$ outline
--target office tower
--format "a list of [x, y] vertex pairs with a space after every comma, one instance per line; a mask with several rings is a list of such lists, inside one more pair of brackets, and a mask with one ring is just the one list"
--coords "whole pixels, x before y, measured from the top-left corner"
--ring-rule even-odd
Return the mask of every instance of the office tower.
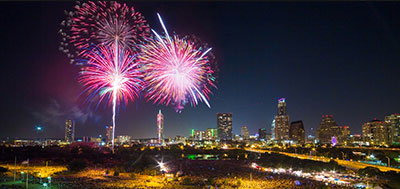
[[278, 115], [276, 115], [273, 124], [274, 140], [279, 140], [277, 141], [285, 140], [289, 140], [289, 117], [287, 114], [287, 109], [286, 105], [285, 98], [282, 98], [278, 100]]
[[305, 145], [305, 131], [303, 123], [300, 119], [299, 121], [297, 121], [291, 122], [290, 127], [289, 133], [290, 137], [291, 140], [297, 144], [303, 145], [304, 143]]
[[266, 128], [260, 128], [258, 131], [259, 136], [258, 139], [259, 140], [265, 140], [263, 141], [267, 140], [267, 132]]
[[192, 139], [197, 141], [201, 141], [205, 139], [206, 139], [206, 133], [205, 131], [197, 130], [192, 129]]
[[112, 136], [113, 130], [113, 126], [106, 126], [106, 143], [112, 143]]
[[158, 143], [163, 144], [164, 144], [164, 137], [163, 133], [164, 125], [164, 117], [162, 113], [161, 114], [161, 110], [159, 110], [159, 113], [157, 115], [157, 129]]
[[316, 139], [322, 144], [330, 144], [333, 136], [335, 135], [332, 132], [333, 129], [331, 128], [334, 128], [338, 126], [336, 122], [334, 120], [332, 115], [324, 115], [323, 114], [322, 119], [316, 131], [315, 136], [316, 134]]
[[334, 120], [332, 115], [323, 115], [320, 123], [316, 131], [316, 139], [322, 144], [331, 144], [332, 142], [332, 138], [335, 137], [337, 144], [346, 144], [349, 139], [350, 133], [349, 127], [347, 126], [338, 126], [338, 125]]
[[75, 124], [74, 120], [70, 119], [68, 119], [67, 121], [66, 119], [65, 126], [65, 141], [68, 142], [73, 142], [74, 140], [75, 128]]
[[205, 135], [205, 139], [208, 140], [216, 140], [217, 136], [217, 129], [213, 128], [207, 128]]
[[243, 140], [248, 140], [249, 138], [249, 132], [247, 128], [247, 126], [242, 126], [241, 131], [241, 136]]
[[391, 143], [394, 145], [398, 146], [400, 143], [400, 115], [398, 114], [393, 114], [385, 117], [385, 123], [390, 127], [391, 137], [390, 135]]
[[275, 119], [273, 119], [271, 126], [271, 139], [274, 140], [275, 140]]
[[337, 133], [338, 133], [337, 138], [338, 143], [341, 144], [347, 144], [349, 142], [350, 138], [350, 131], [349, 126], [339, 126], [338, 129], [339, 129]]
[[217, 113], [217, 123], [218, 133], [218, 137], [220, 140], [221, 141], [232, 141], [232, 113]]
[[362, 129], [363, 141], [368, 145], [375, 146], [390, 145], [392, 141], [390, 140], [391, 130], [390, 126], [385, 123], [385, 122], [378, 120], [374, 120], [370, 121], [363, 124]]

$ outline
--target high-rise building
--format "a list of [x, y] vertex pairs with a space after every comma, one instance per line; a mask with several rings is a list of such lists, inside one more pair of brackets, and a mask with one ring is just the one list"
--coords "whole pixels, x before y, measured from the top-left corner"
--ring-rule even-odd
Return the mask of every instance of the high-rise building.
[[385, 123], [390, 127], [391, 137], [390, 135], [391, 141], [391, 143], [394, 145], [399, 145], [400, 143], [400, 115], [396, 113], [385, 117]]
[[259, 136], [258, 139], [259, 140], [265, 140], [263, 141], [267, 140], [267, 132], [266, 128], [260, 128], [258, 131]]
[[316, 139], [322, 144], [327, 144], [331, 143], [333, 135], [334, 136], [335, 136], [332, 132], [333, 129], [332, 128], [338, 127], [337, 123], [334, 120], [332, 115], [324, 115], [323, 114], [322, 119], [316, 131], [315, 136], [316, 134]]
[[106, 143], [110, 144], [111, 143], [112, 143], [113, 126], [106, 126]]
[[241, 131], [241, 136], [243, 139], [244, 140], [248, 140], [249, 138], [249, 132], [247, 128], [247, 126], [242, 126]]
[[286, 105], [285, 98], [282, 98], [278, 100], [278, 113], [275, 117], [273, 124], [274, 125], [273, 129], [275, 129], [271, 132], [274, 132], [274, 140], [278, 140], [279, 141], [284, 140], [288, 140], [290, 139], [289, 134], [289, 117], [287, 114], [287, 109]]
[[158, 143], [163, 144], [164, 144], [164, 137], [163, 133], [164, 125], [164, 117], [162, 113], [161, 114], [161, 110], [159, 110], [159, 113], [157, 115], [157, 129]]
[[231, 141], [232, 139], [232, 113], [217, 113], [217, 122], [218, 134], [218, 138], [222, 141]]
[[197, 141], [201, 141], [206, 139], [206, 133], [205, 131], [197, 130], [192, 129], [192, 139]]
[[275, 119], [273, 119], [271, 126], [271, 139], [274, 140], [275, 140]]
[[217, 129], [213, 128], [207, 128], [205, 135], [205, 139], [208, 140], [214, 140], [216, 139], [218, 135], [216, 134], [218, 133]]
[[344, 144], [349, 140], [350, 132], [349, 127], [347, 126], [338, 126], [338, 124], [334, 121], [333, 116], [334, 115], [323, 115], [320, 123], [316, 131], [316, 137], [318, 141], [322, 144], [331, 144], [334, 136], [335, 140], [335, 143], [340, 144]]
[[68, 142], [72, 142], [74, 141], [75, 127], [75, 121], [71, 119], [67, 119], [69, 120], [66, 120], [65, 125], [65, 141]]
[[337, 136], [337, 140], [339, 144], [348, 144], [346, 143], [350, 141], [350, 131], [349, 126], [339, 126], [339, 130], [338, 132], [339, 134]]
[[363, 124], [362, 129], [363, 141], [369, 145], [373, 146], [390, 145], [392, 142], [390, 138], [391, 133], [391, 129], [389, 125], [388, 125], [383, 121], [378, 120], [374, 119], [374, 120], [367, 122]]
[[305, 131], [303, 123], [300, 119], [299, 121], [297, 121], [291, 122], [290, 127], [289, 133], [290, 137], [290, 139], [296, 143], [301, 145], [305, 144]]

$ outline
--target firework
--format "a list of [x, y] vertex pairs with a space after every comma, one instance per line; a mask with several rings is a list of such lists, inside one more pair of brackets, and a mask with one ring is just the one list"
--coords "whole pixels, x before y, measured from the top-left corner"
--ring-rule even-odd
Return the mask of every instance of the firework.
[[137, 45], [148, 39], [150, 34], [150, 30], [146, 21], [140, 12], [135, 11], [133, 7], [130, 7], [125, 4], [120, 4], [116, 2], [101, 1], [97, 2], [90, 1], [86, 3], [77, 3], [72, 12], [64, 11], [68, 18], [61, 22], [61, 28], [59, 32], [62, 37], [62, 41], [60, 44], [60, 50], [67, 54], [68, 57], [71, 58], [71, 62], [83, 62], [74, 60], [79, 59], [86, 49], [87, 49], [94, 44], [116, 45], [125, 48], [129, 48], [133, 52], [137, 51]]
[[120, 103], [124, 103], [125, 105], [130, 101], [137, 100], [144, 85], [142, 78], [142, 74], [134, 57], [130, 51], [121, 47], [116, 47], [112, 45], [100, 45], [95, 48], [87, 52], [83, 55], [87, 60], [87, 62], [83, 68], [78, 79], [78, 81], [85, 86], [85, 91], [91, 92], [88, 99], [97, 97], [99, 98], [98, 103], [99, 105], [103, 101], [109, 105], [112, 105], [112, 110], [113, 114], [112, 119], [113, 125], [112, 148], [113, 150], [114, 144], [115, 122], [116, 110]]
[[207, 54], [211, 51], [212, 48], [204, 49], [187, 38], [180, 38], [175, 35], [173, 37], [169, 36], [168, 32], [159, 14], [158, 16], [165, 33], [163, 37], [153, 30], [152, 31], [156, 37], [154, 40], [149, 40], [147, 44], [142, 46], [142, 51], [139, 56], [139, 60], [143, 67], [142, 67], [145, 74], [145, 80], [148, 84], [146, 98], [155, 103], [168, 105], [171, 104], [175, 105], [176, 111], [180, 112], [184, 107], [188, 103], [195, 107], [201, 100], [210, 108], [209, 99], [209, 94], [211, 93], [210, 86], [215, 87], [213, 74], [214, 72], [210, 66], [211, 62]]

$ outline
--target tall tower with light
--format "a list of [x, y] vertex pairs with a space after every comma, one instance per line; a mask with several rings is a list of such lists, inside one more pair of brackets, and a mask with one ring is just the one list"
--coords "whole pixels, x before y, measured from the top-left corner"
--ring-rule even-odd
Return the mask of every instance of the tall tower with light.
[[285, 98], [282, 98], [278, 100], [278, 111], [276, 116], [275, 117], [273, 125], [273, 131], [271, 132], [274, 132], [274, 140], [281, 141], [288, 140], [290, 139], [289, 134], [289, 117], [287, 114], [287, 108], [285, 100]]
[[69, 120], [66, 120], [65, 125], [65, 141], [69, 143], [74, 141], [75, 131], [75, 121], [71, 119], [67, 119]]
[[157, 115], [157, 129], [158, 143], [160, 144], [164, 144], [164, 140], [163, 139], [164, 137], [163, 133], [164, 123], [164, 117], [162, 113], [161, 114], [161, 110], [159, 110], [159, 113]]

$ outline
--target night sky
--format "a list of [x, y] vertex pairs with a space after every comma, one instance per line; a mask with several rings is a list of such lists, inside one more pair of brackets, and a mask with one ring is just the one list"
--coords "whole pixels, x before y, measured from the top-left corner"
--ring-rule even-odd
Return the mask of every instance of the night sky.
[[[365, 2], [353, 3], [263, 3], [259, 2], [247, 3], [178, 3], [135, 3], [127, 2], [144, 15], [152, 28], [161, 33], [161, 28], [156, 16], [157, 11], [161, 14], [170, 33], [174, 32], [179, 35], [194, 34], [213, 47], [213, 53], [217, 58], [219, 67], [218, 82], [210, 101], [211, 110], [203, 103], [195, 108], [188, 106], [180, 114], [175, 112], [173, 107], [167, 107], [142, 100], [121, 108], [117, 120], [116, 135], [130, 135], [134, 138], [156, 137], [156, 114], [160, 108], [164, 114], [165, 122], [164, 126], [165, 136], [189, 135], [191, 128], [204, 130], [211, 127], [216, 127], [216, 112], [233, 112], [233, 133], [239, 134], [241, 125], [247, 125], [251, 134], [257, 133], [258, 128], [265, 127], [270, 131], [272, 121], [277, 111], [277, 100], [285, 96], [290, 121], [303, 120], [308, 135], [311, 127], [316, 128], [321, 120], [321, 116], [326, 114], [333, 115], [339, 125], [349, 125], [353, 134], [361, 134], [361, 124], [374, 118], [381, 119], [388, 114], [399, 112], [400, 104], [399, 96], [400, 88], [400, 3], [369, 3]], [[64, 122], [68, 117], [76, 120], [76, 136], [97, 136], [105, 133], [105, 126], [111, 124], [111, 108], [100, 107], [96, 110], [84, 103], [85, 94], [79, 95], [83, 89], [77, 81], [79, 67], [70, 64], [66, 56], [58, 50], [60, 39], [58, 32], [60, 22], [65, 18], [64, 10], [72, 10], [74, 3], [31, 2], [29, 3], [18, 2], [14, 3], [0, 3], [0, 52], [2, 89], [1, 96], [0, 137], [38, 137], [34, 130], [34, 125], [44, 125], [44, 131], [40, 137], [64, 137]]]

